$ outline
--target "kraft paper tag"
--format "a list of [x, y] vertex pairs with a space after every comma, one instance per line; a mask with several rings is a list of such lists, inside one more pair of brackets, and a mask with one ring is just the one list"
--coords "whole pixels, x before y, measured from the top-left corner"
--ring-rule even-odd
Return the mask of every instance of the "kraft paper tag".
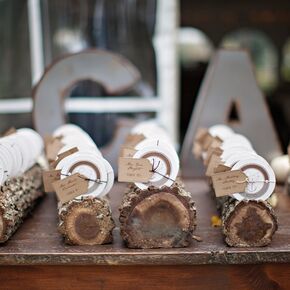
[[54, 182], [52, 185], [56, 193], [59, 200], [63, 203], [67, 202], [72, 199], [80, 195], [87, 193], [88, 189], [88, 180], [84, 179], [79, 173], [77, 173], [58, 181]]
[[209, 162], [212, 155], [215, 154], [218, 156], [222, 156], [220, 155], [224, 152], [223, 151], [220, 147], [209, 147], [209, 148], [207, 152], [206, 159], [204, 161], [204, 165], [206, 165], [207, 166]]
[[216, 136], [217, 137], [213, 137], [213, 138], [210, 145], [208, 149], [209, 151], [209, 149], [220, 148], [220, 146], [221, 146], [223, 142], [220, 138]]
[[49, 161], [54, 161], [56, 158], [59, 151], [63, 146], [63, 144], [59, 138], [54, 138], [46, 142], [45, 146], [46, 152], [46, 156]]
[[214, 169], [220, 165], [221, 163], [222, 165], [222, 163], [221, 159], [219, 155], [213, 153], [211, 156], [209, 161], [208, 164], [205, 175], [211, 177], [214, 173]]
[[153, 174], [152, 170], [152, 166], [149, 160], [145, 158], [135, 159], [137, 158], [126, 158], [120, 157], [119, 159], [118, 170], [118, 181], [121, 182], [141, 182], [145, 183], [149, 181]]
[[134, 154], [138, 151], [133, 148], [131, 147], [122, 146], [120, 152], [120, 157], [133, 157], [134, 155]]
[[73, 154], [79, 151], [77, 147], [74, 147], [62, 153], [57, 155], [57, 159], [52, 162], [51, 162], [50, 166], [53, 168], [56, 168], [57, 164], [63, 159], [68, 156]]
[[223, 164], [219, 164], [215, 169], [214, 167], [214, 173], [217, 173], [229, 171], [231, 170], [231, 167], [229, 167]]
[[133, 148], [139, 143], [145, 139], [145, 136], [142, 134], [129, 134], [126, 139], [124, 145], [126, 147], [133, 147]]
[[240, 170], [232, 170], [234, 171], [229, 171], [225, 172], [217, 173], [213, 175], [212, 176], [213, 185], [215, 192], [216, 197], [218, 197], [230, 195], [237, 192], [245, 192], [246, 186], [247, 186], [247, 182], [246, 180], [247, 176]]
[[45, 192], [54, 192], [54, 187], [53, 189], [52, 183], [54, 183], [56, 181], [60, 180], [61, 170], [52, 170], [48, 171], [43, 171], [42, 175], [43, 179], [44, 189]]
[[208, 150], [209, 146], [210, 146], [214, 139], [214, 137], [209, 133], [207, 133], [203, 139], [201, 144], [202, 148], [204, 151]]
[[17, 132], [15, 131], [17, 131], [15, 127], [10, 127], [9, 129], [5, 131], [2, 135], [2, 137], [5, 137], [13, 134]]
[[193, 154], [196, 159], [199, 159], [201, 157], [202, 153], [202, 148], [200, 144], [201, 143], [195, 142], [193, 143], [192, 152]]
[[193, 142], [192, 152], [195, 157], [196, 158], [200, 158], [203, 150], [205, 149], [204, 146], [208, 146], [210, 138], [211, 135], [209, 134], [208, 129], [202, 128], [198, 128], [198, 129]]
[[197, 142], [202, 143], [202, 141], [208, 133], [208, 129], [204, 128], [198, 128], [197, 131], [196, 136], [195, 134], [194, 142]]

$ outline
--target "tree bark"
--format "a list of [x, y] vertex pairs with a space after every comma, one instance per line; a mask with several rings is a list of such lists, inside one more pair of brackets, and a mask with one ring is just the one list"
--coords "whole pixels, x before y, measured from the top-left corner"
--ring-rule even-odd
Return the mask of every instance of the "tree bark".
[[271, 243], [272, 238], [278, 227], [277, 218], [271, 205], [266, 201], [257, 201], [251, 200], [237, 201], [232, 198], [225, 197], [223, 198], [218, 198], [218, 207], [221, 212], [223, 232], [225, 236], [225, 241], [229, 246], [236, 247], [260, 247], [265, 246]]
[[19, 227], [27, 215], [33, 208], [38, 198], [44, 195], [44, 192], [42, 188], [42, 171], [40, 166], [36, 165], [19, 177], [15, 177], [7, 180], [1, 187], [0, 196], [0, 243], [7, 241]]
[[110, 209], [109, 202], [105, 199], [100, 199], [92, 197], [86, 197], [80, 200], [74, 199], [64, 204], [59, 204], [59, 231], [63, 236], [66, 243], [73, 245], [97, 245], [111, 243], [113, 239], [112, 232], [115, 226], [112, 216], [111, 207]]
[[160, 189], [151, 187], [145, 190], [140, 190], [134, 186], [130, 186], [123, 199], [120, 209], [120, 225], [121, 235], [126, 244], [130, 248], [171, 248], [184, 247], [189, 246], [192, 240], [192, 236], [196, 223], [196, 209], [190, 193], [185, 191], [181, 184], [175, 184], [171, 187], [164, 187]]

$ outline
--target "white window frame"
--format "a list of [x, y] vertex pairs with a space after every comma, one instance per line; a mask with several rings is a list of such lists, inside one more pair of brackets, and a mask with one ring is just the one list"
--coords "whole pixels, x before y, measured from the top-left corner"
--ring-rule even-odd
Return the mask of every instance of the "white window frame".
[[[157, 0], [157, 10], [155, 30], [153, 38], [153, 43], [156, 55], [157, 73], [157, 96], [149, 98], [133, 97], [127, 97], [113, 98], [108, 97], [104, 98], [100, 97], [92, 98], [67, 98], [65, 102], [65, 112], [94, 113], [125, 113], [148, 112], [156, 112], [156, 116], [160, 123], [165, 127], [167, 131], [172, 137], [176, 144], [178, 144], [178, 138], [179, 84], [177, 46], [177, 30], [179, 23], [179, 0]], [[36, 84], [40, 78], [44, 70], [44, 56], [40, 0], [28, 0], [28, 13], [31, 63], [32, 85]], [[0, 99], [0, 114], [19, 113], [27, 113], [32, 112], [33, 103], [31, 98], [20, 98], [16, 99]]]

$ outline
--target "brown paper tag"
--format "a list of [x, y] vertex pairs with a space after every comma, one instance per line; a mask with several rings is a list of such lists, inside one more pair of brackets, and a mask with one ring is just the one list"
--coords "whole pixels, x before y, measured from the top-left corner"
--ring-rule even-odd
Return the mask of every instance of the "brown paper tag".
[[208, 133], [208, 129], [204, 128], [198, 128], [197, 131], [196, 136], [195, 134], [194, 142], [197, 142], [202, 143], [202, 141]]
[[54, 182], [52, 185], [56, 193], [59, 200], [63, 203], [64, 203], [80, 195], [85, 194], [88, 190], [88, 180], [83, 179], [80, 174], [77, 173], [58, 181]]
[[131, 147], [133, 148], [139, 143], [145, 139], [145, 136], [142, 134], [129, 134], [126, 138], [126, 139], [124, 143], [124, 147]]
[[203, 150], [203, 151], [207, 151], [212, 142], [213, 142], [214, 138], [210, 133], [207, 133], [203, 140], [202, 141], [201, 145]]
[[66, 157], [75, 153], [79, 151], [77, 147], [74, 147], [62, 153], [57, 155], [57, 159], [51, 162], [50, 164], [51, 168], [56, 168], [56, 167], [60, 161]]
[[223, 151], [220, 147], [212, 147], [210, 146], [207, 152], [207, 153], [206, 157], [204, 161], [204, 165], [206, 165], [207, 166], [212, 155], [214, 154], [218, 156], [222, 156], [220, 155], [224, 152]]
[[247, 182], [246, 180], [247, 176], [240, 170], [232, 170], [234, 171], [229, 171], [225, 172], [217, 173], [213, 175], [212, 176], [213, 185], [215, 192], [216, 197], [218, 197], [230, 195], [237, 192], [245, 192], [246, 186], [247, 186]]
[[200, 159], [202, 154], [202, 148], [200, 144], [201, 143], [195, 142], [193, 144], [192, 152], [194, 156], [196, 159]]
[[209, 144], [211, 135], [209, 134], [208, 129], [204, 128], [198, 128], [197, 132], [194, 138], [193, 143], [192, 152], [195, 157], [195, 158], [199, 159], [201, 156], [203, 150], [205, 150], [205, 147], [210, 145]]
[[208, 163], [208, 164], [205, 175], [211, 177], [214, 173], [214, 169], [220, 165], [221, 164], [223, 164], [219, 155], [215, 154], [212, 154]]
[[5, 137], [13, 134], [17, 132], [15, 131], [17, 131], [15, 127], [10, 127], [9, 129], [5, 131], [2, 135], [2, 137]]
[[137, 158], [125, 158], [121, 157], [119, 158], [118, 169], [118, 181], [121, 182], [141, 182], [145, 183], [149, 181], [153, 174], [152, 170], [152, 166], [149, 160], [145, 158], [135, 159]]
[[134, 155], [137, 151], [138, 150], [133, 149], [135, 148], [122, 146], [120, 152], [120, 157], [133, 157]]
[[214, 173], [217, 173], [229, 171], [231, 170], [231, 167], [229, 167], [223, 164], [219, 164], [218, 166], [214, 168]]
[[64, 146], [60, 139], [58, 138], [55, 138], [48, 140], [45, 145], [46, 152], [46, 156], [49, 161], [53, 161], [55, 160], [60, 149]]
[[56, 181], [60, 180], [61, 170], [52, 170], [48, 171], [43, 171], [42, 175], [43, 179], [44, 189], [45, 192], [54, 192], [54, 187], [53, 189], [52, 183], [54, 183]]
[[208, 149], [215, 148], [220, 148], [220, 146], [221, 146], [223, 142], [220, 138], [216, 136], [217, 137], [213, 137], [212, 141]]

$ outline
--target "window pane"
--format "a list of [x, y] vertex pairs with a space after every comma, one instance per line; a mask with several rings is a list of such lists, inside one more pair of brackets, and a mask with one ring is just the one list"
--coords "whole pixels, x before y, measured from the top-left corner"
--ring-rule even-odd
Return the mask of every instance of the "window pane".
[[[7, 0], [5, 1], [0, 1], [0, 53], [1, 57], [0, 64], [0, 99], [15, 98], [31, 98], [31, 81], [30, 60], [29, 39], [27, 10], [27, 1]], [[26, 114], [0, 114], [0, 133], [12, 126], [17, 127], [23, 127], [32, 126], [31, 117], [31, 113]]]
[[[50, 64], [53, 60], [62, 56], [68, 53], [77, 52], [91, 47], [109, 50], [122, 55], [130, 60], [141, 72], [143, 85], [141, 90], [141, 94], [146, 95], [156, 95], [156, 80], [155, 57], [152, 40], [154, 30], [156, 6], [156, 0], [109, 0], [111, 1], [99, 0], [82, 1], [80, 0], [42, 0], [42, 7], [44, 18], [45, 52], [46, 60], [46, 65]], [[132, 96], [132, 91], [127, 93]]]
[[31, 80], [30, 63], [29, 40], [27, 10], [27, 1], [8, 0], [4, 1], [0, 1], [0, 51], [1, 55], [0, 68], [0, 98], [14, 98], [31, 97]]
[[[54, 60], [66, 54], [76, 52], [90, 48], [98, 48], [111, 51], [122, 55], [130, 60], [140, 71], [142, 79], [137, 85], [124, 94], [126, 96], [156, 96], [156, 73], [155, 54], [152, 39], [154, 31], [156, 7], [156, 0], [112, 0], [108, 1], [102, 0], [91, 0], [87, 1], [75, 0], [65, 0], [61, 1], [53, 0], [42, 0], [42, 11], [44, 27], [44, 41], [46, 65], [48, 65]], [[74, 113], [68, 115], [68, 120], [79, 125], [88, 132], [99, 146], [103, 145], [109, 142], [114, 135], [118, 120], [123, 114], [86, 114]], [[77, 83], [75, 87], [71, 89], [67, 97], [98, 96], [107, 97], [106, 92], [99, 86], [88, 80], [84, 80]], [[139, 117], [144, 116], [144, 114], [138, 114]], [[137, 114], [129, 114], [133, 117]]]

